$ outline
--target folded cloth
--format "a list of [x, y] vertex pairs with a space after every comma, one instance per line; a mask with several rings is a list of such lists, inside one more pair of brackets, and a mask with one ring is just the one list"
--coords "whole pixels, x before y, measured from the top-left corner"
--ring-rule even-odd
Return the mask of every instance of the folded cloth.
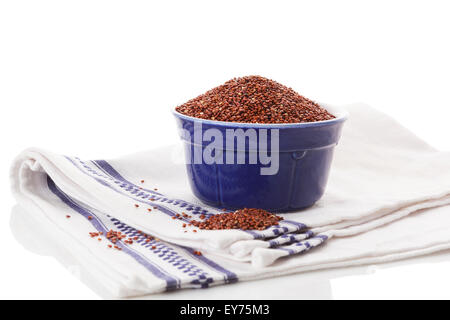
[[[318, 269], [395, 260], [450, 248], [450, 218], [449, 214], [450, 194], [450, 154], [436, 151], [390, 118], [365, 105], [359, 104], [344, 107], [351, 113], [340, 143], [337, 147], [326, 193], [313, 207], [297, 212], [282, 214], [284, 221], [265, 230], [195, 230], [188, 224], [203, 215], [207, 217], [223, 211], [202, 204], [191, 195], [183, 165], [173, 155], [173, 148], [162, 148], [109, 161], [101, 160], [85, 161], [76, 157], [64, 156], [38, 149], [27, 149], [14, 160], [11, 172], [12, 190], [19, 204], [28, 211], [35, 227], [44, 229], [96, 276], [113, 296], [126, 296], [152, 293], [179, 288], [201, 287]], [[112, 245], [104, 236], [113, 231], [120, 232], [127, 237]], [[134, 243], [124, 243], [130, 237]]]

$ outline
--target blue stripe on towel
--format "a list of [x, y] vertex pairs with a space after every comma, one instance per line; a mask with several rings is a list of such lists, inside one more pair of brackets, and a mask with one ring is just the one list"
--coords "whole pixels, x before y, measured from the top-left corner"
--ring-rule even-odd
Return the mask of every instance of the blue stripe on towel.
[[[103, 232], [104, 235], [109, 231], [97, 217], [93, 213], [82, 207], [73, 201], [64, 193], [59, 189], [57, 187], [51, 178], [47, 175], [47, 183], [50, 190], [57, 196], [67, 205], [74, 210], [79, 213], [92, 223], [96, 230]], [[178, 280], [164, 271], [159, 268], [143, 257], [138, 253], [131, 249], [126, 246], [122, 246], [122, 251], [128, 254], [138, 262], [149, 270], [152, 274], [166, 282], [166, 290], [172, 290], [178, 288]], [[92, 220], [87, 219], [91, 215]]]
[[[130, 237], [138, 236], [140, 238], [135, 242], [146, 248], [157, 246], [152, 252], [158, 254], [159, 258], [177, 268], [181, 271], [194, 278], [191, 282], [192, 284], [199, 285], [202, 289], [207, 287], [215, 281], [206, 272], [196, 265], [181, 256], [172, 248], [159, 241], [145, 242], [143, 236], [135, 229], [127, 225], [112, 217], [108, 216], [112, 223], [123, 233]], [[47, 180], [50, 190], [56, 195], [65, 203], [83, 216], [98, 230], [106, 234], [109, 230], [94, 213], [83, 207], [61, 191], [49, 176]], [[181, 281], [168, 273], [154, 264], [137, 252], [123, 244], [122, 251], [128, 254], [154, 274], [156, 276], [166, 281], [166, 290], [172, 290], [180, 287]], [[225, 283], [233, 283], [239, 281], [236, 274], [224, 268], [218, 264], [203, 256], [198, 256], [193, 254], [193, 249], [185, 247], [177, 247], [185, 251], [194, 258], [211, 268], [223, 274]], [[93, 219], [87, 219], [90, 215]]]

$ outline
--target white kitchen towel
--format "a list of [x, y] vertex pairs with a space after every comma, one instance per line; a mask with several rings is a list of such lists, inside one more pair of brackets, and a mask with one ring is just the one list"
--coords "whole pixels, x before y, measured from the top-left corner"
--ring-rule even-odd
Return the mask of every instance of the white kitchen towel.
[[[191, 195], [184, 170], [184, 165], [178, 162], [172, 148], [163, 148], [108, 161], [103, 160], [89, 161], [36, 149], [28, 149], [16, 158], [11, 171], [12, 190], [20, 205], [27, 209], [35, 227], [45, 230], [59, 242], [115, 296], [128, 296], [188, 287], [200, 287], [316, 269], [393, 260], [436, 251], [450, 247], [450, 189], [450, 154], [436, 151], [388, 117], [367, 106], [361, 104], [345, 106], [351, 117], [345, 125], [341, 142], [337, 147], [325, 196], [309, 209], [283, 215], [285, 219], [280, 224], [261, 231], [219, 230], [196, 230], [182, 226], [202, 215], [208, 216], [222, 211], [201, 204]], [[107, 247], [108, 242], [103, 236], [91, 238], [89, 232], [102, 232], [104, 236], [110, 230], [119, 231], [135, 239], [134, 244], [116, 243], [122, 250]], [[147, 241], [145, 233], [155, 238]], [[194, 254], [198, 249], [203, 255]]]

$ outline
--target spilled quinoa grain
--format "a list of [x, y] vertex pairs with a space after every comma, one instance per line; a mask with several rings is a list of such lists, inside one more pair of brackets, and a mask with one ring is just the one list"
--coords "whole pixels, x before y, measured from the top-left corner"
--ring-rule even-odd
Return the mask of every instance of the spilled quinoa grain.
[[203, 221], [192, 221], [192, 225], [200, 229], [211, 230], [237, 229], [246, 230], [263, 230], [271, 226], [280, 224], [278, 223], [284, 218], [271, 213], [263, 209], [249, 208], [244, 208], [233, 212], [223, 213], [213, 215]]

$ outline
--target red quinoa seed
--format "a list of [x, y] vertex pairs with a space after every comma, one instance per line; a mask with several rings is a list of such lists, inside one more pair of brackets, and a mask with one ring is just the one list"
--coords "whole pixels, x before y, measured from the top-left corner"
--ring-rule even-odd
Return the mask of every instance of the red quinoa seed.
[[316, 103], [300, 95], [292, 89], [272, 80], [259, 76], [248, 76], [232, 79], [177, 107], [176, 111], [182, 114], [198, 118], [213, 120], [230, 122], [253, 123], [294, 123], [313, 122], [333, 119], [335, 117], [326, 110]]
[[233, 229], [252, 230], [263, 230], [274, 225], [278, 225], [283, 218], [262, 209], [249, 208], [245, 208], [232, 212], [216, 214], [203, 221], [192, 221], [192, 225], [200, 229], [213, 230]]

